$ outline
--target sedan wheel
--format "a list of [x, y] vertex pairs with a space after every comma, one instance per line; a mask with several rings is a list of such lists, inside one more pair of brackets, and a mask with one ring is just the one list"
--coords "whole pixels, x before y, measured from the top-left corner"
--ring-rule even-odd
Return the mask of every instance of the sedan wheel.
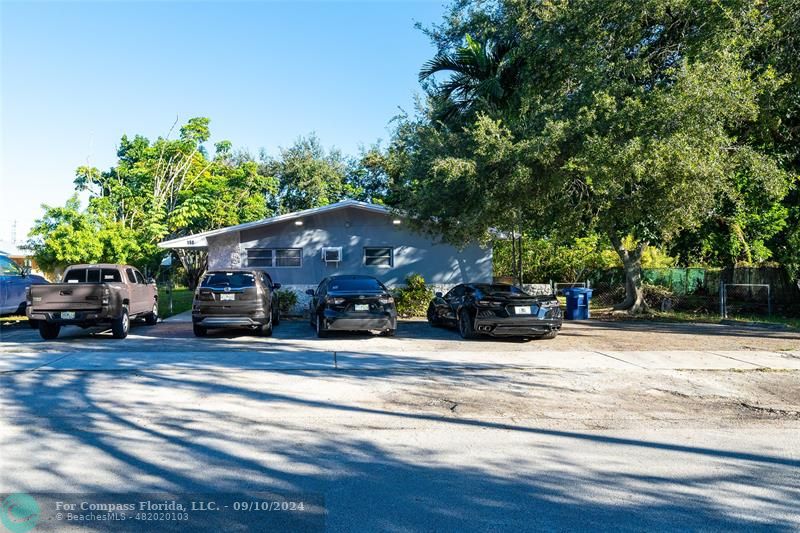
[[437, 327], [441, 326], [441, 320], [437, 317], [436, 312], [436, 308], [432, 302], [428, 307], [427, 314], [427, 319], [430, 325]]
[[462, 338], [467, 339], [474, 339], [477, 335], [474, 329], [474, 325], [471, 319], [467, 310], [465, 309], [460, 311], [458, 324], [459, 328], [459, 332]]
[[325, 329], [323, 316], [317, 314], [316, 327], [316, 331], [318, 338], [322, 338], [327, 336], [327, 330]]

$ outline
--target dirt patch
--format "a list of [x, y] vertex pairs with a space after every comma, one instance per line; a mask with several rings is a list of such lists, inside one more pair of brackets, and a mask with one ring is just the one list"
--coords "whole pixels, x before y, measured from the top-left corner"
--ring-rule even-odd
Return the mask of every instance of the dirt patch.
[[536, 420], [538, 424], [561, 426], [565, 423], [587, 429], [668, 426], [681, 427], [724, 428], [778, 421], [800, 422], [800, 371], [778, 373], [709, 371], [606, 371], [601, 373], [584, 371], [540, 370], [509, 372], [474, 372], [468, 376], [432, 375], [425, 381], [418, 381], [414, 387], [390, 387], [377, 393], [383, 408], [389, 411], [479, 419], [494, 419], [498, 418]]

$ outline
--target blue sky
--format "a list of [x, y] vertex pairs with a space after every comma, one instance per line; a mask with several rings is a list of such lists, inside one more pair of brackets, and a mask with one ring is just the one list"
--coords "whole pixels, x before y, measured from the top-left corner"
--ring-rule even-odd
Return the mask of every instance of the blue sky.
[[325, 146], [335, 146], [346, 153], [356, 153], [359, 147], [389, 137], [389, 122], [401, 108], [412, 111], [414, 95], [420, 92], [416, 74], [435, 49], [413, 24], [438, 22], [445, 10], [441, 1], [283, 2], [55, 2], [0, 2], [2, 137], [0, 239], [8, 239], [12, 221], [16, 220], [18, 239], [41, 213], [40, 204], [62, 204], [71, 194], [75, 168], [86, 163], [103, 169], [115, 163], [115, 148], [122, 134], [165, 135], [177, 116], [182, 121], [197, 115], [211, 118], [212, 142], [226, 139], [255, 153], [262, 147], [274, 155], [301, 135], [316, 132]]

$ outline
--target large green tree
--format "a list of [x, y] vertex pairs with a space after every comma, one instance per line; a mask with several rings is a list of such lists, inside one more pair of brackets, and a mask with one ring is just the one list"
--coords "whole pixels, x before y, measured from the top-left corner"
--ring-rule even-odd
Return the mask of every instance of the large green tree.
[[[477, 17], [479, 26], [493, 28], [502, 40], [514, 35], [519, 48], [514, 57], [524, 58], [514, 98], [497, 110], [484, 105], [474, 119], [467, 116], [459, 127], [436, 126], [437, 99], [448, 98], [448, 92], [433, 92], [428, 108], [400, 125], [393, 144], [395, 199], [399, 205], [416, 213], [416, 219], [443, 230], [448, 239], [486, 238], [489, 227], [540, 231], [554, 223], [558, 231], [598, 231], [607, 235], [626, 270], [626, 297], [619, 307], [635, 313], [645, 309], [641, 280], [641, 255], [648, 245], [664, 245], [683, 232], [700, 226], [726, 198], [735, 202], [744, 190], [758, 190], [769, 203], [784, 198], [790, 180], [779, 145], [762, 132], [774, 116], [769, 104], [788, 82], [768, 61], [755, 62], [763, 44], [750, 36], [772, 31], [779, 12], [751, 2], [710, 3], [698, 0], [637, 1], [605, 0], [544, 3], [510, 0]], [[453, 32], [438, 29], [441, 48], [452, 46]], [[460, 3], [458, 8], [474, 18], [476, 5]], [[452, 80], [463, 84], [463, 73], [455, 70]], [[457, 29], [471, 26], [457, 16]]]
[[[122, 136], [117, 152], [118, 164], [105, 171], [86, 166], [76, 169], [75, 190], [89, 195], [88, 208], [83, 213], [74, 199], [64, 208], [49, 209], [34, 229], [33, 244], [43, 264], [54, 268], [77, 260], [77, 255], [65, 252], [74, 248], [75, 239], [83, 239], [85, 251], [80, 260], [95, 261], [131, 262], [143, 268], [157, 269], [163, 252], [156, 244], [162, 240], [262, 218], [271, 214], [270, 201], [278, 192], [276, 179], [258, 173], [258, 163], [245, 154], [233, 152], [231, 142], [225, 141], [216, 142], [214, 157], [210, 157], [205, 144], [210, 138], [209, 119], [201, 117], [191, 119], [180, 128], [176, 139], [169, 134], [152, 141], [142, 136]], [[189, 285], [193, 287], [205, 268], [205, 253], [195, 250], [177, 250], [186, 271]]]

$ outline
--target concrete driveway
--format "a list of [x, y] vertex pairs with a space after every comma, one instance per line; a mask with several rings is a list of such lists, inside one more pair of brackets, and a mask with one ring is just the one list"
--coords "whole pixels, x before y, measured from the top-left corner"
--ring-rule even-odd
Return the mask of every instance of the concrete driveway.
[[[33, 330], [3, 330], [0, 354], [0, 491], [226, 493], [303, 495], [316, 497], [325, 529], [333, 531], [608, 529], [636, 531], [733, 530], [790, 530], [800, 528], [800, 335], [792, 332], [708, 325], [589, 322], [569, 325], [555, 341], [461, 341], [454, 331], [433, 329], [420, 322], [403, 322], [395, 339], [352, 334], [320, 341], [306, 323], [284, 321], [271, 339], [225, 333], [198, 340], [192, 336], [190, 325], [179, 318], [154, 327], [138, 326], [124, 342], [74, 329], [55, 342], [42, 342]], [[245, 526], [205, 521], [191, 529]], [[264, 524], [254, 519], [246, 527], [258, 531]]]

